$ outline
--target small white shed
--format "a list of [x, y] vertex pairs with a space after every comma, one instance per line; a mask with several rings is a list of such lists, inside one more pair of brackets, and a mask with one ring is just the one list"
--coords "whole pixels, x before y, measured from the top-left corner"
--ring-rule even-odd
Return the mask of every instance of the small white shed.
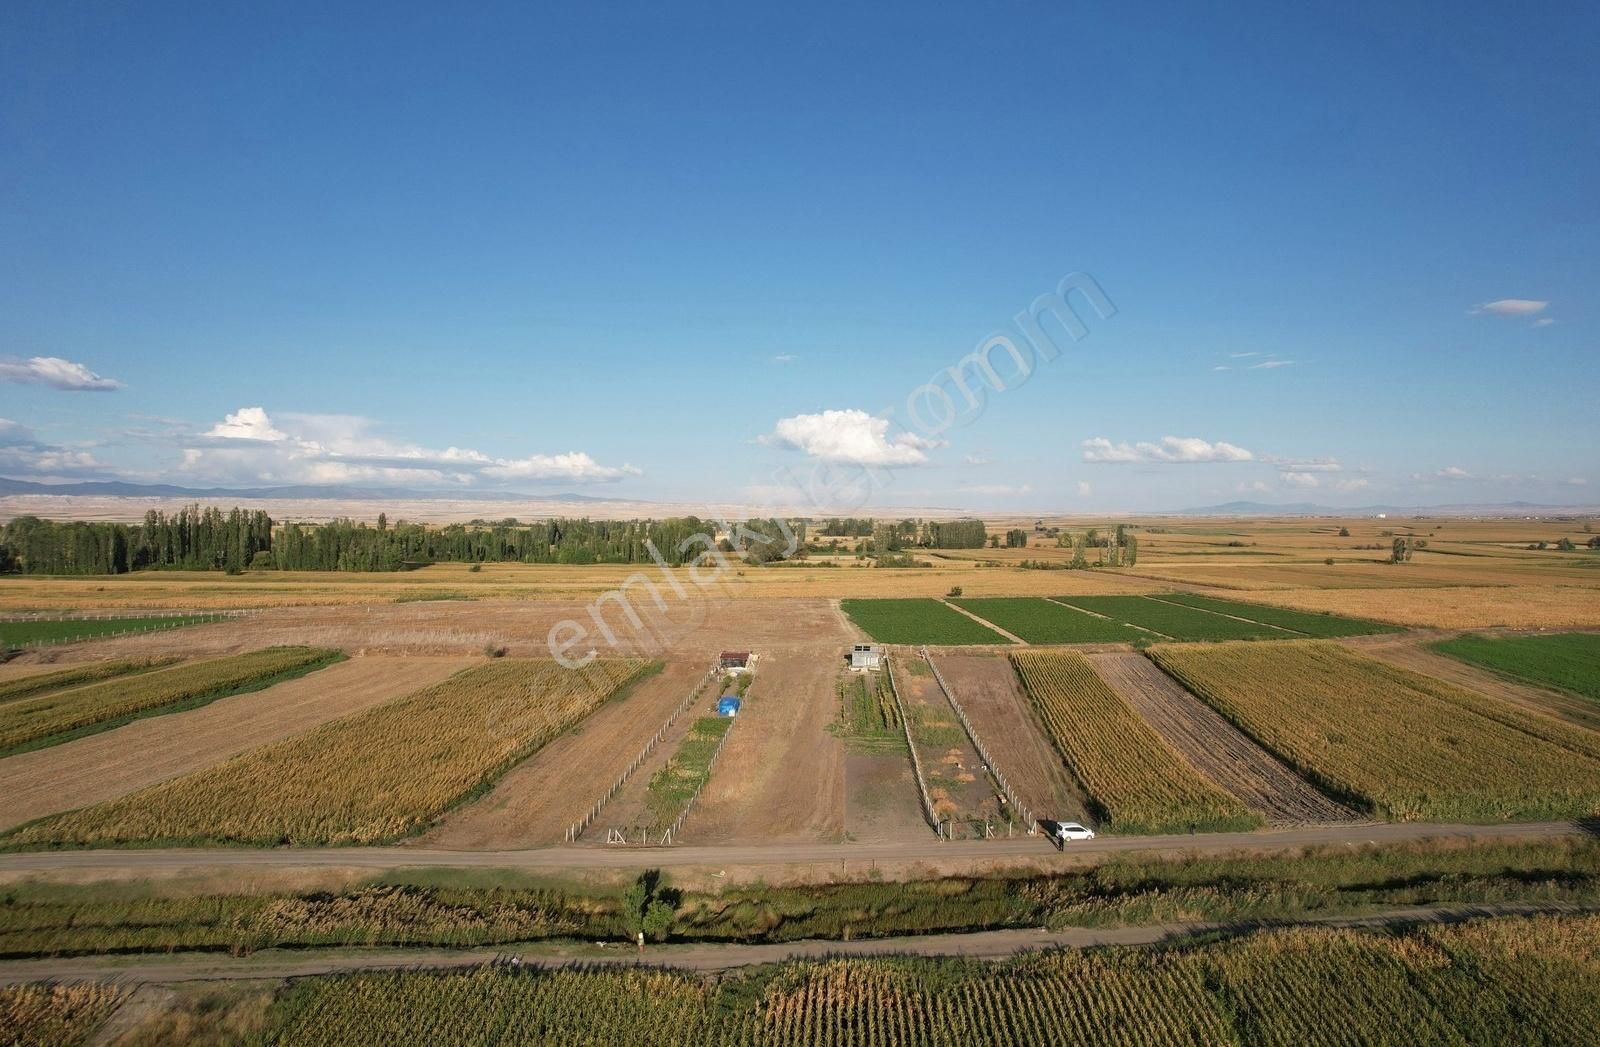
[[851, 669], [870, 669], [875, 670], [881, 667], [883, 655], [883, 650], [881, 646], [873, 644], [858, 644], [853, 646], [850, 658]]

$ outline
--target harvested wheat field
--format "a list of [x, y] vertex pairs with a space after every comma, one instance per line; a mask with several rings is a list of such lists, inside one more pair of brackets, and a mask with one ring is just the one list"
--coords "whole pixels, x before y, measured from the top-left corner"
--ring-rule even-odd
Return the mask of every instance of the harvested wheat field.
[[931, 655], [953, 698], [966, 713], [974, 729], [1018, 796], [1036, 818], [1084, 822], [1089, 816], [1086, 802], [1042, 728], [1008, 658], [1002, 654], [961, 654]]
[[845, 783], [845, 745], [827, 730], [837, 713], [837, 680], [850, 639], [844, 634], [836, 642], [804, 648], [760, 651], [756, 674], [725, 746], [698, 803], [684, 824], [680, 839], [691, 844], [778, 840], [807, 841], [839, 839], [844, 829]]
[[1254, 601], [1312, 611], [1323, 611], [1420, 628], [1434, 627], [1446, 629], [1600, 627], [1600, 589], [1590, 587], [1521, 585], [1508, 587], [1393, 588], [1380, 591], [1368, 589], [1262, 591], [1249, 597]]
[[703, 680], [709, 663], [701, 661], [668, 662], [661, 672], [638, 681], [607, 702], [575, 728], [558, 737], [507, 774], [489, 793], [444, 819], [440, 825], [417, 839], [418, 845], [462, 849], [514, 849], [561, 843], [569, 826], [582, 817], [624, 771], [662, 724]]
[[254, 748], [288, 738], [327, 722], [355, 714], [443, 679], [481, 659], [368, 656], [340, 662], [267, 689], [221, 699], [199, 709], [138, 721], [108, 732], [0, 760], [0, 831], [45, 816], [103, 802], [213, 765]]
[[1321, 793], [1233, 726], [1224, 717], [1184, 689], [1149, 660], [1135, 651], [1087, 654], [1096, 672], [1159, 734], [1201, 772], [1275, 825], [1358, 821], [1359, 815]]

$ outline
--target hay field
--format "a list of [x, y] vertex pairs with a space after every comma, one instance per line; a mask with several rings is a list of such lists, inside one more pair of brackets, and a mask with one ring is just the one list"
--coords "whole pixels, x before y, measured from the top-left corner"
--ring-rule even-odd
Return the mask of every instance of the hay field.
[[1523, 629], [1600, 627], [1600, 589], [1590, 587], [1521, 585], [1515, 587], [1323, 590], [1309, 589], [1252, 592], [1251, 601], [1315, 612], [1328, 612], [1416, 628], [1477, 629], [1500, 627]]

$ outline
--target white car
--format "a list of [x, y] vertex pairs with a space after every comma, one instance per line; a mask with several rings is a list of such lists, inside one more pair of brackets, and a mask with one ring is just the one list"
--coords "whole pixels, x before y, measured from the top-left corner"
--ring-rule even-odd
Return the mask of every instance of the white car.
[[1056, 838], [1062, 841], [1078, 841], [1095, 839], [1096, 834], [1093, 830], [1075, 822], [1062, 822], [1057, 824], [1055, 832]]

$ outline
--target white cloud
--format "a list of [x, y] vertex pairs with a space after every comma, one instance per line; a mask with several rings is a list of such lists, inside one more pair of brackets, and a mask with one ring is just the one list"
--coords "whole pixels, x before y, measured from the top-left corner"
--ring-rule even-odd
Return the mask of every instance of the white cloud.
[[780, 353], [771, 357], [772, 362], [778, 364], [787, 364], [795, 361], [797, 358], [794, 354], [786, 353]]
[[1471, 473], [1461, 467], [1455, 466], [1448, 466], [1439, 470], [1435, 475], [1440, 479], [1456, 481], [1463, 480], [1469, 480], [1473, 478]]
[[79, 363], [56, 357], [35, 357], [24, 359], [13, 357], [0, 358], [0, 380], [21, 383], [46, 384], [58, 389], [72, 391], [108, 391], [122, 388], [122, 383], [99, 375]]
[[926, 450], [943, 445], [938, 441], [925, 439], [909, 432], [899, 433], [891, 437], [888, 432], [889, 419], [876, 417], [858, 409], [829, 410], [818, 413], [798, 415], [781, 419], [776, 423], [773, 433], [761, 438], [762, 443], [799, 450], [818, 460], [851, 464], [885, 466], [908, 466], [924, 464], [928, 461]]
[[265, 442], [278, 442], [290, 439], [285, 433], [275, 428], [263, 407], [243, 407], [237, 412], [226, 415], [224, 420], [213, 426], [206, 435], [219, 439], [258, 440]]
[[1508, 298], [1482, 303], [1476, 306], [1470, 311], [1472, 315], [1487, 314], [1509, 317], [1531, 316], [1540, 313], [1549, 305], [1549, 301], [1526, 299]]
[[1031, 485], [1024, 484], [1019, 486], [1005, 485], [972, 485], [963, 487], [961, 492], [985, 496], [1008, 495], [1029, 494], [1033, 490]]
[[1229, 354], [1230, 358], [1237, 359], [1243, 359], [1255, 357], [1260, 355], [1260, 352], [1238, 352]]
[[1331, 472], [1339, 472], [1343, 470], [1343, 466], [1338, 460], [1330, 458], [1308, 459], [1286, 459], [1264, 458], [1263, 460], [1270, 461], [1282, 472], [1291, 471], [1316, 473]]
[[1555, 324], [1556, 320], [1550, 317], [1540, 317], [1534, 320], [1533, 326], [1537, 328], [1549, 326]]
[[1250, 365], [1248, 369], [1273, 369], [1290, 366], [1295, 362], [1292, 360], [1284, 360], [1274, 358]]
[[1079, 481], [1077, 484], [1077, 493], [1079, 497], [1090, 497], [1092, 492], [1090, 483], [1086, 481]]
[[483, 482], [522, 481], [585, 483], [612, 482], [641, 472], [630, 465], [606, 466], [581, 451], [507, 458], [452, 446], [441, 450], [395, 442], [375, 432], [372, 420], [357, 416], [284, 413], [274, 418], [262, 407], [246, 407], [230, 414], [203, 434], [185, 440], [180, 470], [193, 476], [216, 480], [255, 483], [315, 483], [375, 482], [469, 487]]
[[0, 472], [38, 477], [69, 477], [98, 472], [103, 468], [90, 451], [54, 446], [40, 442], [32, 429], [9, 419], [0, 418]]
[[963, 463], [970, 466], [984, 466], [991, 463], [992, 460], [980, 454], [975, 453], [964, 456]]
[[1255, 457], [1249, 450], [1224, 442], [1210, 442], [1199, 438], [1166, 436], [1157, 443], [1145, 442], [1115, 444], [1102, 436], [1083, 441], [1083, 461], [1101, 464], [1154, 463], [1195, 463], [1252, 461]]
[[1288, 471], [1281, 474], [1282, 481], [1291, 486], [1306, 488], [1313, 488], [1318, 487], [1320, 483], [1318, 478], [1315, 474], [1308, 472]]
[[1564, 481], [1566, 485], [1573, 486], [1584, 486], [1588, 483], [1587, 479], [1580, 477], [1572, 477]]
[[1335, 481], [1334, 486], [1339, 491], [1348, 493], [1364, 489], [1369, 486], [1369, 479], [1362, 477], [1357, 477]]

